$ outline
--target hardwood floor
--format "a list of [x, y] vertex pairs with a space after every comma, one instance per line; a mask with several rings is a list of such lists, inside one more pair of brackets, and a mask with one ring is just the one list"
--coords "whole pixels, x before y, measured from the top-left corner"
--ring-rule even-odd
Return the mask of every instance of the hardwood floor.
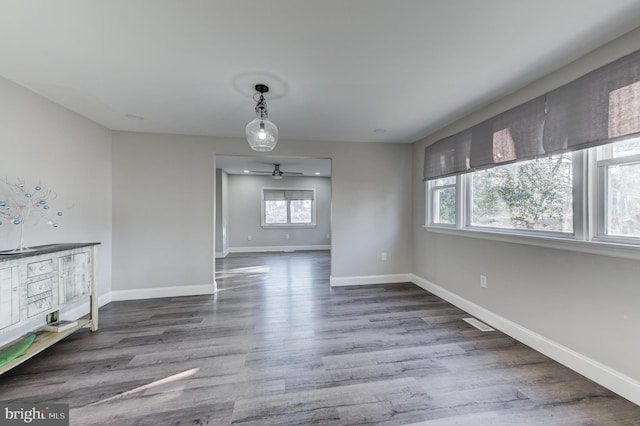
[[100, 310], [101, 330], [93, 334], [84, 329], [0, 378], [0, 401], [70, 403], [71, 425], [203, 425], [349, 425], [372, 424], [397, 425], [640, 425], [639, 407], [497, 331], [484, 333], [463, 322], [464, 312], [412, 284], [329, 288], [329, 253], [322, 252], [232, 256], [217, 262], [218, 295], [110, 303]]

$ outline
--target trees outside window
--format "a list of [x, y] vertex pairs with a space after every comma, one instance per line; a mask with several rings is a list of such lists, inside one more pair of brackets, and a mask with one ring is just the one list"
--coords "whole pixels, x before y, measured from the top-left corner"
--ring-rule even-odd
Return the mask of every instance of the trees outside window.
[[573, 233], [572, 182], [572, 154], [568, 153], [560, 155], [506, 165], [472, 173], [471, 178], [471, 196], [472, 202], [470, 226], [551, 231]]
[[640, 238], [640, 137], [599, 147], [597, 151], [598, 207], [599, 221], [598, 236], [606, 238]]
[[435, 223], [449, 225], [455, 225], [456, 221], [456, 176], [452, 176], [435, 180], [431, 187], [432, 191], [431, 194], [433, 205], [433, 222]]

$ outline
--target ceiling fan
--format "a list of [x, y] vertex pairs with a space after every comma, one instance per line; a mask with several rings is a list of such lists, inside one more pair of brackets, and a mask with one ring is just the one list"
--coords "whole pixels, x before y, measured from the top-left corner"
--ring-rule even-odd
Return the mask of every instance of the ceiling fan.
[[280, 168], [280, 164], [274, 164], [274, 168], [273, 172], [265, 171], [251, 171], [251, 173], [260, 174], [271, 174], [272, 178], [277, 179], [282, 179], [283, 176], [301, 176], [305, 175], [301, 172], [297, 172], [283, 171]]

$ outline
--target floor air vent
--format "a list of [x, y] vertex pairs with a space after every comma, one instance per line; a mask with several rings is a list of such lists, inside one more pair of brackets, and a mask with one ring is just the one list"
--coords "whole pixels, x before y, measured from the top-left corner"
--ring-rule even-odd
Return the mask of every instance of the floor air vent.
[[495, 330], [486, 324], [474, 318], [463, 318], [463, 322], [464, 321], [478, 329], [484, 332], [492, 331], [496, 331]]

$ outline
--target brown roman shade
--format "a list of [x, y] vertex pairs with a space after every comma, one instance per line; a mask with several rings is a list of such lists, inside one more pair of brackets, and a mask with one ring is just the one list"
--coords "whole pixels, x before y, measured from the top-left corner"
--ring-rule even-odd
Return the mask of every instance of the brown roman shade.
[[600, 68], [576, 80], [546, 94], [502, 113], [477, 125], [451, 136], [444, 138], [425, 148], [424, 179], [429, 180], [508, 163], [600, 145], [640, 133], [640, 50]]

